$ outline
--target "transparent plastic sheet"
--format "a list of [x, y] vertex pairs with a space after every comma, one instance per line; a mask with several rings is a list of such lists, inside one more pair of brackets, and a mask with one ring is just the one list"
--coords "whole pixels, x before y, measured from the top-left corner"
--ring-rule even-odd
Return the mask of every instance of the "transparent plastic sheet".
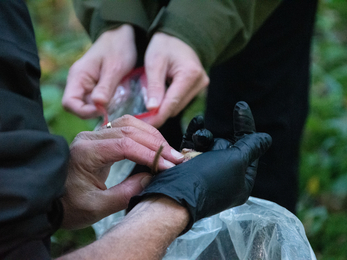
[[[117, 88], [115, 93], [111, 101], [106, 110], [108, 115], [108, 119], [110, 122], [126, 114], [137, 116], [146, 115], [147, 111], [145, 106], [147, 97], [147, 81], [143, 67], [136, 69], [123, 79], [121, 83]], [[109, 175], [105, 183], [108, 188], [120, 183], [130, 174], [134, 167], [135, 163], [126, 159], [115, 163], [111, 167]], [[97, 239], [104, 233], [115, 223], [117, 219], [121, 218], [125, 215], [125, 211], [123, 210], [107, 217], [94, 224], [93, 227], [96, 233]], [[103, 124], [102, 120], [96, 127], [95, 131]]]
[[[123, 160], [113, 164], [110, 171], [109, 176], [105, 183], [108, 188], [120, 183], [121, 182], [130, 174], [133, 169], [135, 165], [135, 163], [131, 161], [127, 160]], [[113, 226], [119, 222], [125, 215], [125, 210], [123, 210], [116, 213], [110, 215], [106, 217], [92, 225], [93, 228], [96, 234], [97, 239], [98, 239], [108, 230]]]
[[[316, 259], [305, 233], [303, 226], [297, 217], [284, 208], [274, 203], [264, 200], [250, 197], [248, 201], [244, 204], [196, 222], [187, 233], [177, 238], [168, 248], [164, 259], [169, 260], [176, 259], [183, 260], [187, 259], [210, 260], [216, 259], [220, 260], [227, 259], [263, 259], [267, 260], [280, 259], [299, 259], [312, 260]], [[143, 69], [138, 69], [125, 79], [117, 90], [110, 105], [107, 109], [109, 120], [111, 121], [125, 114], [138, 115], [144, 115], [149, 112], [145, 110], [146, 92], [146, 82]], [[135, 163], [128, 160], [122, 160], [112, 165], [109, 176], [106, 182], [106, 187], [111, 187], [123, 181], [133, 170]], [[101, 237], [110, 228], [120, 222], [125, 215], [124, 209], [101, 220], [93, 225], [97, 238]]]
[[[143, 68], [141, 67], [131, 72], [121, 83], [117, 88], [116, 91], [107, 108], [108, 119], [110, 122], [126, 114], [133, 115], [138, 117], [148, 112], [145, 105], [147, 100], [147, 80]], [[96, 130], [101, 126], [102, 122], [101, 122], [96, 126]]]
[[224, 259], [263, 259], [267, 260], [280, 259], [284, 259], [289, 260], [296, 259], [314, 260], [316, 258], [307, 238], [302, 224], [298, 218], [283, 207], [269, 201], [250, 197], [248, 201], [242, 205], [222, 212], [213, 216], [201, 220], [194, 224], [191, 230], [182, 236], [177, 238], [169, 247], [165, 256], [163, 259], [167, 260], [176, 259], [197, 259], [201, 260]]

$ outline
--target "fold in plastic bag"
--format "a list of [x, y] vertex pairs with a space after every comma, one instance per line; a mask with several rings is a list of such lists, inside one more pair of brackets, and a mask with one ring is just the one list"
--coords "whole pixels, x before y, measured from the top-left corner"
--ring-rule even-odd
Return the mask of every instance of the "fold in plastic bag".
[[301, 259], [316, 259], [316, 258], [307, 238], [302, 224], [297, 217], [284, 208], [274, 203], [264, 200], [250, 197], [248, 201], [242, 205], [222, 212], [213, 216], [201, 220], [194, 224], [191, 230], [182, 236], [177, 238], [169, 247], [164, 259], [197, 259], [201, 260], [224, 259], [263, 259], [267, 260], [282, 259], [294, 260]]

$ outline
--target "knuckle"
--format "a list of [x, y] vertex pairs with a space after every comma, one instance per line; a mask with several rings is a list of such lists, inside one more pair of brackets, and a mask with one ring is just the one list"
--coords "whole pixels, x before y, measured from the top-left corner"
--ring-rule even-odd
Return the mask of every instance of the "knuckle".
[[78, 73], [80, 70], [81, 64], [81, 60], [77, 60], [70, 68], [68, 73], [69, 75], [72, 74]]
[[178, 109], [174, 110], [171, 112], [171, 117], [175, 117], [182, 111]]
[[119, 145], [120, 149], [120, 151], [124, 154], [130, 149], [131, 145], [130, 139], [127, 137], [123, 137], [125, 138], [120, 139]]
[[[164, 149], [165, 147], [168, 143], [167, 142], [162, 140], [156, 139], [153, 143], [156, 150], [157, 150], [161, 147], [159, 146], [163, 146]], [[154, 153], [156, 153], [155, 151]]]
[[133, 132], [134, 134], [134, 128], [130, 126], [122, 126], [120, 129], [121, 133], [126, 137], [126, 136], [130, 136]]
[[146, 56], [145, 65], [147, 70], [155, 70], [163, 64], [163, 55], [159, 52], [155, 52], [150, 55], [150, 57], [148, 56]]
[[201, 65], [194, 62], [193, 62], [189, 64], [188, 63], [189, 69], [189, 73], [192, 78], [200, 78], [204, 72], [204, 69], [200, 66]]
[[172, 97], [170, 101], [171, 105], [171, 110], [173, 111], [178, 104], [179, 106], [179, 104], [182, 99], [182, 97], [180, 96], [176, 96]]
[[156, 93], [160, 91], [163, 87], [163, 83], [162, 83], [158, 80], [152, 80], [148, 86], [148, 87], [152, 92]]
[[90, 150], [88, 144], [83, 140], [76, 140], [76, 139], [71, 143], [70, 148], [70, 155], [75, 157], [76, 158], [80, 158], [84, 157], [89, 150]]
[[131, 122], [135, 119], [132, 116], [128, 115], [125, 115], [121, 116], [118, 120], [119, 124], [122, 125], [127, 125], [131, 124]]
[[98, 85], [97, 88], [98, 92], [108, 93], [110, 89], [110, 86], [102, 84]]
[[118, 139], [115, 143], [114, 141], [113, 147], [113, 151], [116, 152], [118, 157], [122, 159], [125, 159], [126, 157], [126, 151], [124, 147], [128, 147], [127, 141], [125, 140], [123, 139], [125, 138], [122, 138]]
[[125, 183], [120, 184], [122, 185], [122, 188], [123, 192], [121, 197], [120, 195], [120, 203], [126, 208], [129, 202], [131, 197], [134, 195], [134, 191], [133, 187], [129, 184], [125, 182]]
[[69, 111], [70, 107], [70, 99], [68, 97], [64, 96], [63, 95], [62, 101], [62, 105], [64, 109]]
[[145, 153], [145, 157], [143, 158], [149, 158], [146, 161], [146, 166], [150, 167], [154, 166], [153, 163], [154, 157], [155, 159], [156, 152], [149, 150], [148, 149]]
[[180, 112], [182, 108], [181, 103], [183, 98], [180, 96], [175, 96], [170, 99], [170, 106], [168, 108], [169, 113], [170, 117], [174, 117], [175, 116]]
[[156, 136], [161, 138], [164, 139], [163, 135], [161, 133], [157, 128], [153, 127], [149, 128], [151, 129], [151, 133]]
[[111, 73], [116, 74], [122, 72], [125, 66], [124, 62], [120, 61], [116, 61], [118, 62], [113, 62], [108, 65], [108, 67]]
[[77, 140], [75, 141], [82, 140], [89, 140], [88, 135], [88, 131], [81, 131], [83, 132], [79, 132], [76, 136], [74, 140], [74, 141]]
[[202, 83], [203, 87], [207, 87], [210, 83], [210, 79], [207, 75], [206, 72], [203, 76]]

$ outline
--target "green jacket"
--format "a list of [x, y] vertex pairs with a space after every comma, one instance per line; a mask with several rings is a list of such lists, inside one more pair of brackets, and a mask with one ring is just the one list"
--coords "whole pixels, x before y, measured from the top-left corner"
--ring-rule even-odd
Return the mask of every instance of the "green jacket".
[[[148, 39], [154, 32], [160, 31], [176, 37], [182, 40], [192, 47], [198, 55], [205, 69], [209, 69], [211, 66], [226, 60], [241, 50], [248, 42], [254, 33], [279, 4], [281, 0], [173, 0], [169, 1], [151, 0], [74, 0], [74, 6], [78, 17], [94, 42], [102, 32], [126, 23], [131, 24], [135, 27], [138, 34], [146, 34]], [[167, 7], [163, 4], [168, 1]]]

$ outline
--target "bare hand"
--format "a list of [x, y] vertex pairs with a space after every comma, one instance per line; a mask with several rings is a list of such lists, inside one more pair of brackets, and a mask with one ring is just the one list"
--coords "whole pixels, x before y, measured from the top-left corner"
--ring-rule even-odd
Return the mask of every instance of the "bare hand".
[[150, 179], [151, 174], [145, 173], [140, 173], [129, 178], [120, 184], [107, 189], [105, 182], [107, 178], [112, 164], [123, 159], [128, 159], [140, 164], [149, 166], [151, 167], [157, 150], [159, 149], [160, 145], [164, 146], [163, 150], [159, 159], [159, 169], [164, 170], [182, 162], [182, 156], [170, 146], [162, 136], [157, 129], [131, 116], [124, 116], [112, 122], [112, 128], [103, 128], [98, 131], [90, 132], [81, 132], [75, 139], [70, 147], [71, 156], [66, 184], [66, 193], [62, 199], [64, 207], [64, 213], [63, 228], [80, 228], [85, 227], [111, 214], [126, 208], [131, 197], [142, 191], [145, 185]]
[[103, 33], [82, 58], [75, 62], [70, 69], [62, 102], [65, 109], [85, 119], [95, 117], [101, 115], [93, 103], [98, 103], [106, 106], [114, 94], [117, 86], [121, 82], [122, 78], [132, 70], [135, 65], [137, 57], [135, 42], [134, 30], [132, 26], [125, 24], [116, 29]]
[[[147, 49], [145, 57], [145, 66], [148, 83], [148, 99], [147, 108], [150, 109], [160, 107], [157, 115], [146, 119], [146, 122], [156, 127], [160, 126], [170, 117], [176, 116], [197, 94], [209, 84], [209, 79], [195, 51], [189, 46], [178, 38], [159, 32], [154, 34]], [[165, 84], [168, 79], [171, 83], [166, 92]]]

